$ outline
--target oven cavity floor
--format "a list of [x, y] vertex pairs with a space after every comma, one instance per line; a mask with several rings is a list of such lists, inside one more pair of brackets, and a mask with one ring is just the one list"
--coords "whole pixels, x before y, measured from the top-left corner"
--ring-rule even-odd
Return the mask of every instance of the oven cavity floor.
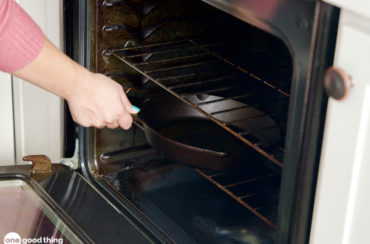
[[[238, 243], [265, 244], [274, 242], [274, 228], [264, 222], [254, 214], [224, 192], [218, 187], [203, 176], [193, 168], [178, 164], [157, 162], [144, 165], [137, 168], [110, 174], [105, 176], [105, 180], [126, 197], [151, 220], [177, 243]], [[276, 210], [280, 177], [276, 184], [276, 188], [271, 193], [265, 189], [261, 189], [256, 193], [266, 191], [268, 197], [263, 197], [259, 201], [263, 203], [264, 212], [271, 218], [276, 218]], [[249, 171], [259, 175], [272, 170], [262, 165]], [[231, 180], [221, 172], [222, 181], [226, 182]]]

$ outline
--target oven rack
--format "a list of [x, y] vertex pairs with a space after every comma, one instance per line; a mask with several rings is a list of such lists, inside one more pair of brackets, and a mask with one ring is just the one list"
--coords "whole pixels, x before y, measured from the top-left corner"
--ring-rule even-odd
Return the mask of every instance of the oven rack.
[[[233, 126], [234, 121], [226, 123], [215, 118], [214, 114], [210, 114], [201, 109], [203, 103], [193, 104], [186, 99], [188, 94], [196, 95], [197, 94], [222, 94], [222, 100], [218, 99], [217, 102], [223, 100], [248, 100], [248, 104], [241, 109], [248, 107], [262, 108], [268, 103], [276, 104], [280, 103], [288, 105], [290, 94], [284, 89], [289, 87], [279, 87], [275, 82], [269, 82], [240, 66], [235, 64], [214, 51], [218, 49], [222, 46], [222, 42], [212, 41], [201, 39], [187, 39], [174, 41], [146, 44], [128, 47], [111, 48], [105, 52], [116, 57], [137, 72], [161, 88], [195, 109], [212, 121], [267, 158], [276, 165], [280, 167], [283, 167], [284, 140], [281, 140], [277, 145], [268, 148], [264, 148], [246, 137], [253, 131], [236, 131]], [[276, 111], [264, 114], [263, 116], [270, 116], [280, 119], [276, 125], [279, 129], [286, 128], [286, 108], [282, 111]], [[151, 87], [147, 83], [141, 86]], [[270, 127], [260, 129], [260, 130], [271, 129]], [[222, 113], [228, 111], [220, 111], [216, 113]], [[244, 120], [254, 119], [249, 117]]]
[[265, 172], [262, 174], [254, 174], [247, 176], [238, 175], [231, 171], [215, 172], [208, 172], [202, 169], [194, 169], [201, 175], [236, 201], [271, 227], [276, 228], [275, 221], [276, 217], [279, 191], [277, 186], [280, 179], [280, 175], [270, 172]]
[[[218, 171], [195, 168], [193, 169], [199, 174], [249, 211], [272, 228], [276, 228], [277, 211], [279, 194], [281, 174], [271, 169], [261, 162], [252, 167], [248, 167], [248, 170], [237, 169], [222, 171]], [[156, 151], [151, 150], [150, 144], [146, 144], [129, 148], [104, 153], [100, 155], [100, 160], [105, 161], [101, 167], [105, 174], [110, 174], [125, 171], [134, 170], [145, 165], [149, 165], [153, 162], [158, 160], [162, 163], [163, 158], [158, 158], [158, 155], [152, 153]], [[145, 151], [133, 160], [127, 154], [134, 152], [142, 152]], [[151, 160], [155, 157], [154, 161]]]

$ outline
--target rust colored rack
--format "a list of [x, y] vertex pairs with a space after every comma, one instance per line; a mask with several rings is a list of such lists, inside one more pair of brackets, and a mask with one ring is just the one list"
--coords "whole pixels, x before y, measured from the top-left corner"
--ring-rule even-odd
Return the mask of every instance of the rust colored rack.
[[[251, 175], [240, 178], [240, 175], [236, 175], [231, 172], [227, 172], [209, 173], [204, 170], [198, 169], [194, 169], [200, 174], [243, 206], [271, 227], [276, 228], [276, 224], [274, 222], [276, 217], [277, 207], [277, 198], [266, 200], [266, 198], [274, 198], [278, 193], [278, 189], [275, 181], [280, 181], [280, 176], [270, 172], [259, 175]], [[251, 187], [252, 184], [260, 186], [260, 189], [256, 189], [255, 187]], [[227, 182], [221, 177], [232, 179], [231, 181]], [[235, 190], [238, 186], [241, 190]]]
[[[278, 83], [266, 81], [255, 74], [225, 58], [215, 51], [221, 48], [222, 44], [214, 41], [198, 40], [181, 40], [176, 41], [139, 45], [133, 47], [113, 48], [106, 51], [121, 60], [137, 72], [153, 82], [158, 86], [200, 112], [212, 121], [267, 158], [276, 165], [282, 168], [283, 164], [284, 141], [283, 140], [272, 148], [264, 148], [246, 137], [251, 131], [236, 131], [232, 125], [238, 121], [233, 121], [223, 122], [216, 118], [214, 114], [210, 114], [201, 109], [202, 103], [194, 104], [187, 100], [187, 94], [208, 94], [223, 93], [222, 100], [233, 99], [250, 99], [250, 101], [245, 107], [259, 107], [265, 104], [288, 103], [290, 94], [283, 87], [279, 87]], [[286, 114], [286, 111], [276, 111], [267, 113], [261, 116], [279, 116]], [[286, 128], [286, 120], [279, 120], [276, 127]], [[224, 113], [228, 111], [218, 111], [217, 114]], [[242, 90], [240, 86], [248, 88]], [[244, 120], [254, 119], [249, 117]], [[243, 83], [239, 82], [243, 79]]]

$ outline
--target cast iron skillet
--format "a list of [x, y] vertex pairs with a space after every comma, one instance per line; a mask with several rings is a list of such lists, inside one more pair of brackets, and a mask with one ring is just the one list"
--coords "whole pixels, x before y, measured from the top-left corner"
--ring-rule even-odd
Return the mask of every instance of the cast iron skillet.
[[[150, 100], [144, 103], [138, 116], [133, 118], [138, 122], [142, 124], [147, 139], [154, 149], [163, 154], [169, 159], [201, 168], [220, 170], [227, 169], [240, 162], [247, 163], [253, 160], [258, 153], [225, 130], [211, 121], [202, 114], [172, 95], [164, 95]], [[270, 146], [276, 142], [280, 136], [280, 131], [278, 127], [273, 127], [276, 125], [275, 121], [258, 110], [236, 101], [230, 100], [224, 100], [220, 97], [208, 95], [197, 96], [193, 95], [185, 98], [193, 103], [204, 103], [199, 107], [223, 122], [228, 122], [233, 121], [233, 129], [237, 131], [255, 131], [246, 136], [261, 146], [266, 147]], [[212, 101], [212, 103], [206, 103]]]

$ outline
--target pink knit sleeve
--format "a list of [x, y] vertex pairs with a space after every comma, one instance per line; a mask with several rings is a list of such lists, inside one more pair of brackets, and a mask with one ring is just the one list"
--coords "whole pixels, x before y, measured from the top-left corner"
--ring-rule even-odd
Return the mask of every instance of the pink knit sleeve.
[[37, 57], [43, 46], [44, 40], [44, 36], [41, 30], [37, 25], [21, 7], [13, 0], [0, 0], [0, 70], [11, 73], [23, 68]]

